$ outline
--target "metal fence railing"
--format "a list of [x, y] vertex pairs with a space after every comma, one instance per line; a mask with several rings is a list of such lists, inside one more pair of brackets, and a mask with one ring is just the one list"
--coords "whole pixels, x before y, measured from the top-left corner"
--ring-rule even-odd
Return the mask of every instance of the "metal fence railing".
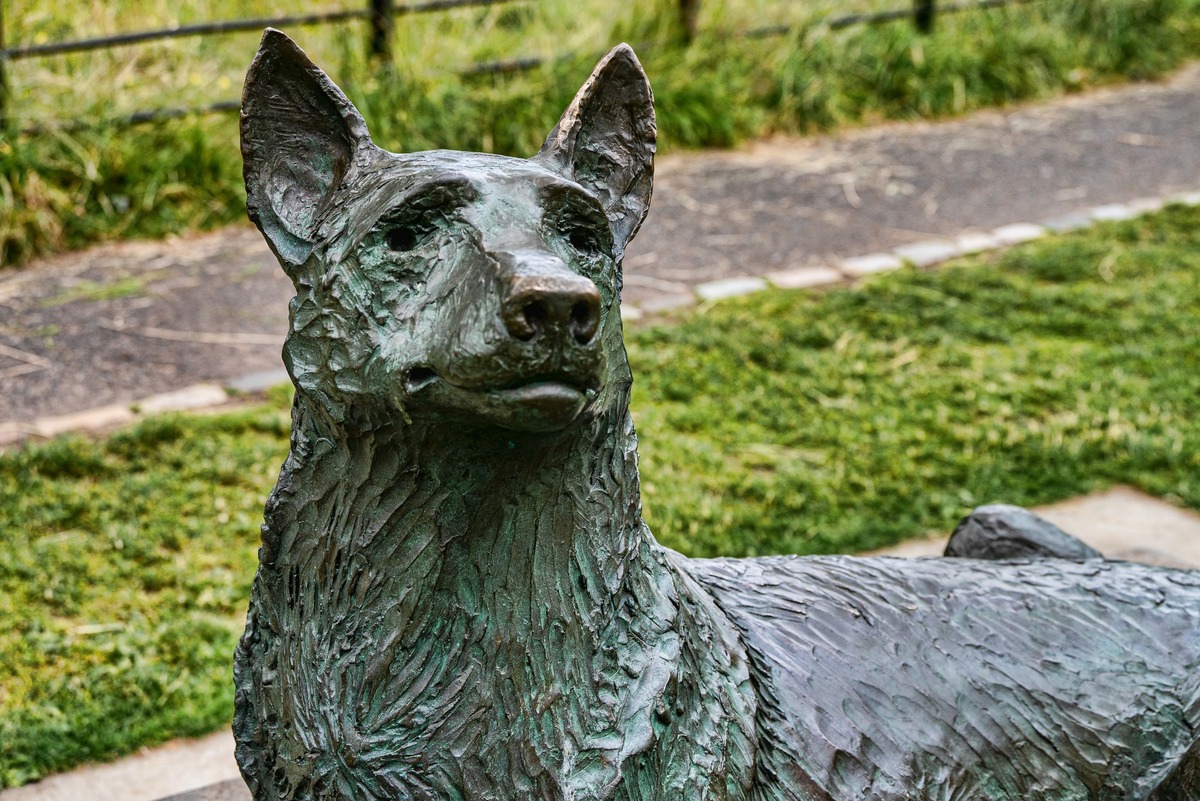
[[[294, 15], [217, 21], [83, 39], [28, 45], [7, 45], [4, 36], [3, 5], [0, 1], [0, 120], [7, 119], [10, 113], [10, 93], [6, 67], [8, 62], [120, 47], [160, 40], [261, 30], [268, 27], [304, 26], [365, 20], [370, 24], [369, 52], [372, 57], [387, 59], [391, 56], [390, 42], [395, 17], [444, 11], [460, 8], [490, 6], [510, 3], [518, 0], [429, 0], [408, 4], [398, 4], [391, 0], [369, 0], [367, 7]], [[206, 106], [189, 109], [157, 109], [138, 112], [117, 121], [133, 124], [200, 113], [235, 111], [240, 107], [238, 101], [223, 101]]]
[[[10, 130], [12, 108], [7, 66], [9, 62], [127, 46], [164, 39], [214, 35], [260, 30], [267, 27], [304, 26], [364, 20], [369, 24], [368, 52], [371, 57], [386, 60], [391, 58], [391, 41], [395, 18], [407, 15], [439, 12], [462, 8], [491, 6], [531, 0], [428, 0], [400, 5], [393, 0], [369, 0], [366, 7], [284, 16], [215, 21], [99, 37], [37, 44], [6, 45], [2, 0], [0, 0], [0, 128]], [[921, 33], [932, 32], [936, 16], [1027, 3], [1034, 0], [970, 0], [938, 3], [934, 0], [911, 0], [911, 7], [890, 10], [831, 16], [817, 22], [826, 28], [836, 30], [860, 24], [875, 24], [910, 20]], [[101, 121], [107, 125], [138, 124], [199, 114], [234, 112], [240, 110], [240, 100], [225, 100], [198, 107], [151, 109]], [[543, 57], [526, 57], [472, 64], [459, 71], [464, 76], [517, 73], [541, 67], [551, 60]], [[700, 0], [676, 0], [681, 27], [687, 40], [695, 37]], [[791, 33], [797, 29], [791, 25], [777, 25], [751, 29], [738, 34], [745, 38], [762, 38]], [[97, 122], [80, 120], [62, 127], [67, 129], [89, 127]], [[35, 125], [21, 129], [26, 133], [38, 132], [42, 126]]]
[[[910, 20], [920, 33], [932, 33], [935, 16], [947, 15], [973, 11], [1028, 4], [1037, 0], [974, 0], [935, 4], [935, 0], [915, 0], [911, 8], [837, 15], [821, 18], [811, 24], [830, 30], [840, 30], [858, 25], [872, 25]], [[549, 59], [538, 57], [528, 57], [473, 64], [463, 69], [461, 74], [468, 75], [506, 73], [515, 73], [535, 69], [545, 65]], [[750, 29], [737, 34], [740, 38], [755, 39], [788, 35], [796, 32], [797, 25], [769, 25]], [[681, 19], [687, 26], [689, 18], [681, 12]], [[680, 0], [681, 6], [693, 0]], [[694, 28], [688, 35], [694, 35]], [[639, 52], [644, 48], [638, 45]]]

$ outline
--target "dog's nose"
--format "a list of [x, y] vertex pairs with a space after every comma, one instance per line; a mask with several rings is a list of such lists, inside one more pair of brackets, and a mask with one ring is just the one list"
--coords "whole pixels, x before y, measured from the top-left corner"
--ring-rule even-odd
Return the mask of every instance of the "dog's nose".
[[561, 266], [556, 269], [546, 269], [544, 264], [542, 269], [525, 270], [517, 269], [508, 271], [506, 276], [507, 292], [503, 301], [502, 316], [506, 327], [510, 334], [519, 340], [528, 341], [542, 335], [550, 336], [566, 334], [580, 344], [586, 344], [593, 339], [598, 329], [600, 313], [600, 297], [598, 289], [592, 281]]
[[564, 331], [580, 344], [586, 344], [592, 340], [598, 329], [600, 301], [599, 293], [594, 283], [584, 277], [568, 273], [562, 276], [553, 275], [514, 276], [510, 281], [510, 291], [504, 303], [503, 318], [508, 331], [516, 338], [525, 341], [557, 331]]

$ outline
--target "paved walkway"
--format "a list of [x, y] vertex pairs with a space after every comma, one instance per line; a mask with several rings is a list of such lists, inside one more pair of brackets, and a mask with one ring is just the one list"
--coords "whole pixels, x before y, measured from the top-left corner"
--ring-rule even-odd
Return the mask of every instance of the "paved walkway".
[[230, 731], [226, 730], [200, 739], [175, 741], [108, 764], [87, 766], [76, 770], [48, 777], [39, 782], [18, 788], [0, 791], [0, 801], [156, 801], [171, 795], [204, 787], [239, 776], [233, 753], [234, 742]]
[[[764, 275], [788, 286], [826, 284], [894, 263], [896, 258], [853, 258], [900, 248], [899, 254], [919, 264], [953, 239], [1007, 225], [1069, 218], [1082, 210], [1200, 188], [1200, 65], [1192, 65], [1164, 83], [1127, 86], [1003, 112], [987, 112], [944, 123], [895, 124], [819, 138], [761, 143], [738, 152], [671, 155], [660, 159], [653, 210], [626, 258], [626, 316], [632, 318], [760, 284]], [[62, 418], [36, 427], [33, 421], [104, 407], [87, 421], [121, 423], [133, 402], [164, 409], [211, 404], [225, 384], [248, 390], [280, 378], [280, 351], [290, 287], [256, 232], [247, 225], [164, 242], [119, 244], [61, 257], [0, 275], [0, 445], [31, 430], [50, 435], [82, 421]], [[206, 381], [200, 392], [161, 396]], [[1007, 232], [1021, 239], [1020, 225]]]

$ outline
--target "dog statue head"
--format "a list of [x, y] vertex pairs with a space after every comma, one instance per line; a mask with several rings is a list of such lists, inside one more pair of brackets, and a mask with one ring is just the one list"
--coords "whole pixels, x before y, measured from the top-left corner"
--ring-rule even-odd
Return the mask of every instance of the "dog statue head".
[[439, 150], [396, 155], [373, 144], [361, 115], [336, 85], [284, 34], [268, 29], [247, 76], [240, 122], [248, 211], [297, 288], [284, 359], [297, 388], [337, 423], [368, 427], [399, 418], [537, 432], [556, 432], [627, 397], [630, 377], [622, 341], [619, 307], [621, 255], [646, 216], [650, 199], [656, 134], [651, 88], [631, 48], [618, 45], [599, 64], [532, 159]]

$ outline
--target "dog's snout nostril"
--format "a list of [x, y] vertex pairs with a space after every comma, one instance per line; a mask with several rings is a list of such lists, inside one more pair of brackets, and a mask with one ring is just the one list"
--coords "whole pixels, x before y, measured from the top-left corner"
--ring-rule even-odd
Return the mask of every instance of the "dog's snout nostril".
[[427, 366], [417, 366], [408, 371], [405, 381], [405, 387], [410, 392], [415, 392], [424, 388], [438, 378], [437, 375], [433, 369]]
[[598, 299], [594, 301], [591, 297], [577, 302], [572, 306], [570, 317], [570, 328], [572, 336], [580, 344], [587, 344], [595, 335], [598, 327], [599, 317]]
[[507, 292], [502, 304], [501, 312], [505, 327], [515, 339], [527, 342], [544, 337], [550, 342], [565, 344], [572, 342], [585, 346], [594, 339], [599, 328], [600, 310], [600, 292], [593, 282], [585, 277], [563, 271], [559, 272], [510, 275], [507, 279]]
[[521, 313], [526, 326], [512, 333], [520, 339], [528, 340], [538, 335], [544, 329], [549, 315], [545, 304], [541, 299], [536, 299], [526, 305]]

